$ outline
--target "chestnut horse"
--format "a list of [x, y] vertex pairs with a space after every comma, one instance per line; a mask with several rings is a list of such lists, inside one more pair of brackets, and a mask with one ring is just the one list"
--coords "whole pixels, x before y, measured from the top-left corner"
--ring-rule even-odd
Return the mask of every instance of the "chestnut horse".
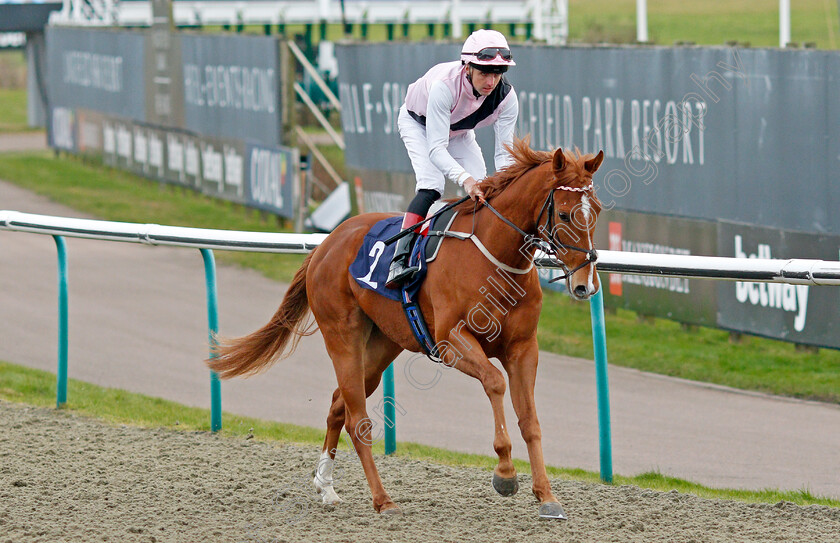
[[[540, 502], [540, 517], [566, 518], [551, 488], [544, 462], [534, 396], [538, 357], [537, 328], [543, 295], [533, 260], [535, 249], [552, 250], [566, 267], [566, 287], [572, 297], [583, 301], [599, 290], [592, 236], [600, 205], [592, 187], [592, 176], [603, 160], [603, 151], [596, 156], [557, 150], [553, 153], [531, 150], [527, 140], [516, 140], [510, 150], [515, 161], [480, 184], [491, 207], [464, 202], [452, 229], [475, 233], [471, 240], [445, 239], [417, 297], [443, 362], [481, 381], [493, 409], [495, 431], [493, 446], [499, 459], [493, 475], [493, 486], [501, 495], [513, 495], [518, 488], [503, 404], [506, 383], [503, 375], [488, 359], [497, 358], [508, 375], [511, 397], [523, 439], [527, 445], [533, 479], [533, 493]], [[387, 214], [362, 214], [344, 221], [308, 256], [296, 274], [276, 314], [267, 325], [246, 337], [221, 343], [208, 364], [222, 378], [254, 374], [268, 367], [284, 353], [291, 354], [301, 336], [307, 334], [307, 309], [311, 309], [333, 363], [338, 385], [332, 397], [324, 446], [313, 483], [326, 504], [341, 502], [333, 488], [332, 467], [342, 427], [346, 428], [360, 460], [371, 491], [375, 510], [381, 513], [401, 512], [384, 488], [371, 454], [371, 423], [366, 411], [366, 399], [378, 387], [383, 372], [402, 350], [421, 351], [399, 303], [359, 286], [348, 270], [370, 228]], [[490, 330], [486, 324], [491, 321], [500, 325]]]

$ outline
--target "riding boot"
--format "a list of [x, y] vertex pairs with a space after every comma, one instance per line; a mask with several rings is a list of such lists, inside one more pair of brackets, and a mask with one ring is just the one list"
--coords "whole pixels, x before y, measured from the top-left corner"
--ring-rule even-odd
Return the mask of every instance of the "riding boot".
[[[410, 267], [409, 264], [410, 253], [418, 234], [414, 229], [411, 232], [398, 240], [395, 249], [395, 253], [390, 265], [386, 288], [393, 289], [399, 288], [402, 284], [419, 270], [419, 267]], [[416, 224], [422, 220], [422, 216], [407, 211], [402, 224], [402, 228], [404, 229]]]

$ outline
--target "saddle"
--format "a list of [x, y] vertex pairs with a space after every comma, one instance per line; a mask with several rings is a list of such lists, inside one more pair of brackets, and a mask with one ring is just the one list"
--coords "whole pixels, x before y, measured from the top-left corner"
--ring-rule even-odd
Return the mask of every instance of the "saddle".
[[[389, 266], [394, 254], [395, 244], [386, 245], [385, 241], [400, 231], [402, 216], [385, 219], [376, 223], [366, 235], [356, 257], [350, 267], [349, 272], [354, 278], [359, 286], [401, 303], [412, 331], [427, 356], [435, 362], [441, 361], [437, 354], [434, 338], [429, 331], [415, 298], [426, 275], [428, 263], [434, 261], [438, 254], [444, 237], [449, 236], [463, 238], [463, 236], [449, 233], [457, 212], [453, 209], [443, 213], [428, 223], [428, 230], [421, 231], [424, 235], [417, 238], [411, 252], [410, 263], [419, 267], [419, 271], [398, 290], [385, 288]], [[432, 215], [437, 211], [434, 205], [428, 214]]]
[[[443, 240], [447, 236], [446, 233], [450, 231], [451, 226], [458, 213], [454, 208], [446, 211], [431, 221], [431, 225], [426, 233], [424, 253], [426, 262], [432, 262], [436, 258]], [[439, 207], [446, 205], [446, 202], [436, 202], [430, 210], [429, 215], [433, 215]], [[424, 241], [420, 239], [420, 244]]]

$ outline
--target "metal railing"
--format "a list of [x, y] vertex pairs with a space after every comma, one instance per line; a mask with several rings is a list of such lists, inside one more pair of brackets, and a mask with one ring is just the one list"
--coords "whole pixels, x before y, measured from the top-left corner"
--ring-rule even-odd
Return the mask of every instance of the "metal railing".
[[[326, 238], [327, 234], [301, 234], [246, 232], [115, 222], [39, 215], [0, 210], [0, 230], [5, 230], [50, 235], [55, 239], [58, 253], [59, 281], [59, 341], [56, 404], [60, 406], [67, 402], [67, 319], [67, 263], [64, 236], [70, 237], [196, 248], [200, 249], [204, 260], [207, 291], [209, 337], [211, 344], [218, 327], [217, 322], [215, 267], [212, 249], [278, 253], [307, 253], [314, 249]], [[840, 285], [840, 262], [798, 259], [748, 259], [605, 251], [599, 251], [598, 268], [604, 272], [725, 280], [818, 285]], [[599, 427], [601, 479], [612, 482], [611, 436], [603, 298], [600, 290], [590, 300], [595, 360]], [[221, 397], [218, 377], [211, 371], [211, 427], [215, 432], [221, 428]], [[385, 443], [386, 453], [396, 450], [395, 416], [386, 414]], [[383, 387], [386, 396], [385, 407], [393, 406], [393, 364], [383, 376]], [[538, 255], [537, 265], [544, 268], [558, 269], [554, 261]]]

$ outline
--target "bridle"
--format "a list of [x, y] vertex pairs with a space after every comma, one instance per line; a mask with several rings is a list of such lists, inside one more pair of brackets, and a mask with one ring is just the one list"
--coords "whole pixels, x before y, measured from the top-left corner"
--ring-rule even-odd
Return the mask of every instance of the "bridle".
[[[502, 221], [522, 235], [526, 244], [535, 246], [548, 255], [553, 255], [558, 261], [565, 274], [549, 280], [550, 283], [570, 278], [577, 271], [597, 261], [597, 251], [593, 249], [585, 249], [551, 239], [551, 235], [555, 227], [554, 217], [555, 213], [554, 191], [561, 190], [583, 193], [593, 189], [591, 182], [588, 186], [578, 188], [563, 186], [554, 187], [549, 193], [541, 208], [537, 221], [537, 235], [529, 234], [505, 217], [486, 200], [483, 204]], [[557, 250], [558, 248], [582, 252], [587, 255], [586, 261], [570, 270], [562, 260]], [[543, 215], [547, 213], [546, 225], [541, 226]], [[543, 239], [542, 234], [546, 229], [548, 239]]]

